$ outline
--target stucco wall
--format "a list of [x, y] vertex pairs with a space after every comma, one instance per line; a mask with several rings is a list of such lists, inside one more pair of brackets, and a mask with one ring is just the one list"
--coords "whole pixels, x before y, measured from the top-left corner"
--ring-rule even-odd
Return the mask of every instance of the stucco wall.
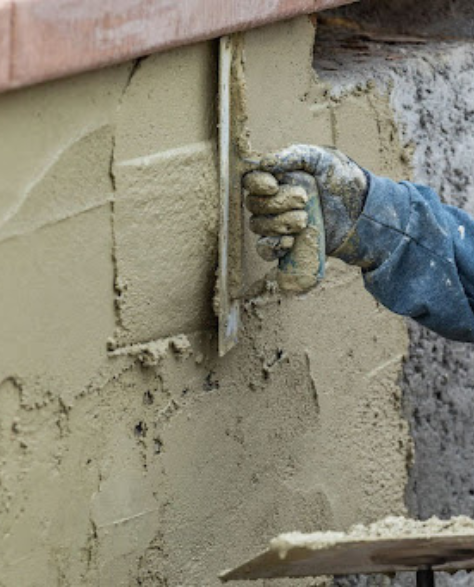
[[[218, 360], [212, 302], [217, 255], [216, 44], [208, 43], [149, 57], [136, 62], [0, 96], [0, 473], [0, 586], [214, 586], [218, 572], [252, 555], [280, 530], [339, 528], [405, 511], [404, 497], [411, 446], [401, 404], [400, 378], [407, 339], [405, 323], [380, 307], [364, 292], [358, 272], [330, 260], [326, 283], [303, 298], [283, 298], [263, 281], [244, 301], [243, 341], [227, 357]], [[245, 38], [249, 136], [253, 147], [263, 151], [299, 141], [335, 144], [374, 170], [397, 177], [408, 173], [387, 96], [376, 88], [352, 91], [340, 99], [331, 98], [312, 70], [313, 24], [306, 17], [248, 33]], [[246, 282], [253, 285], [268, 270], [253, 252], [254, 237], [246, 234]]]

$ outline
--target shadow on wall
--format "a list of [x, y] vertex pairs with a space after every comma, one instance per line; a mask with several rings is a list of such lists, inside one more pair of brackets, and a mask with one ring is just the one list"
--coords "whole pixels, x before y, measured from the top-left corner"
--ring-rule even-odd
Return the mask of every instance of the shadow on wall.
[[330, 12], [349, 18], [353, 18], [364, 24], [383, 28], [393, 32], [407, 34], [421, 34], [429, 36], [442, 36], [454, 38], [464, 37], [469, 38], [474, 37], [474, 3], [470, 0], [424, 0], [416, 2], [412, 0], [361, 0], [360, 4], [355, 4]]

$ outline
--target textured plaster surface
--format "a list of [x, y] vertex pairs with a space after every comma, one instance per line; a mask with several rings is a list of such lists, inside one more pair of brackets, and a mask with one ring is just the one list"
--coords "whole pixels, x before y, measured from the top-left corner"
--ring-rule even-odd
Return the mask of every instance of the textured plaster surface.
[[[321, 78], [329, 83], [338, 96], [357, 86], [364, 88], [373, 84], [389, 92], [402, 143], [413, 152], [413, 180], [434, 187], [446, 203], [455, 204], [474, 214], [474, 185], [472, 171], [474, 148], [474, 122], [472, 105], [474, 54], [472, 44], [461, 39], [447, 43], [434, 40], [424, 45], [416, 46], [399, 43], [392, 45], [359, 41], [344, 47], [340, 39], [334, 42], [334, 32], [321, 30], [321, 43], [316, 52], [315, 66]], [[445, 518], [461, 514], [473, 516], [474, 500], [474, 439], [472, 423], [474, 415], [473, 384], [473, 351], [471, 345], [450, 342], [410, 323], [410, 351], [404, 366], [403, 384], [405, 408], [414, 441], [415, 460], [410, 472], [405, 501], [411, 514], [422, 519], [435, 515]], [[404, 2], [378, 3], [365, 2], [355, 9], [343, 10], [337, 16], [350, 17], [370, 28], [378, 27], [405, 32], [433, 35], [443, 26], [452, 36], [472, 36], [473, 15], [471, 2], [416, 3], [410, 17], [403, 17]], [[472, 575], [458, 574], [455, 578], [439, 577], [440, 584], [473, 585]], [[370, 584], [370, 580], [364, 579], [357, 584]]]
[[[244, 329], [239, 346], [220, 361], [216, 353], [216, 329], [211, 310], [217, 255], [217, 198], [215, 140], [216, 53], [214, 44], [202, 44], [119, 67], [0, 97], [1, 166], [0, 303], [0, 586], [9, 587], [56, 585], [198, 587], [219, 585], [216, 573], [249, 557], [279, 531], [337, 529], [405, 511], [404, 494], [411, 448], [398, 385], [407, 341], [405, 324], [378, 306], [362, 289], [359, 273], [331, 261], [325, 285], [301, 298], [283, 298], [262, 278], [269, 268], [256, 260], [253, 235], [245, 235], [247, 294], [243, 302]], [[378, 171], [403, 176], [402, 149], [395, 134], [387, 97], [377, 91], [352, 94], [339, 100], [328, 99], [311, 66], [314, 27], [306, 18], [249, 33], [245, 38], [250, 141], [255, 150], [267, 150], [298, 141], [335, 143]], [[362, 150], [359, 133], [367, 137]]]

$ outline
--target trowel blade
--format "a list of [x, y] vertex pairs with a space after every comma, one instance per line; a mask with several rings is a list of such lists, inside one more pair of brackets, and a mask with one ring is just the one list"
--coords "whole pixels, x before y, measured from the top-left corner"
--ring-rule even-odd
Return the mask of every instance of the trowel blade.
[[240, 308], [239, 295], [242, 282], [242, 271], [243, 221], [239, 166], [238, 134], [241, 129], [235, 124], [238, 117], [234, 111], [236, 107], [235, 103], [236, 93], [240, 90], [234, 87], [236, 76], [233, 68], [239, 47], [237, 37], [232, 35], [221, 38], [219, 52], [219, 136], [218, 140], [219, 150], [220, 217], [219, 242], [219, 260], [216, 299], [219, 326], [218, 337], [219, 356], [223, 356], [237, 344], [240, 327]]

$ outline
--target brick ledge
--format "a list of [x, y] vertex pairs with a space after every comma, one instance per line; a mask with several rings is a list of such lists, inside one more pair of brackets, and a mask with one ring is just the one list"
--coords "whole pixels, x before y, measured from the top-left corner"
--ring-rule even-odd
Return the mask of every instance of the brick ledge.
[[239, 30], [244, 30], [265, 24], [350, 3], [355, 0], [0, 0], [0, 91], [24, 86], [118, 63], [146, 54], [217, 37]]

